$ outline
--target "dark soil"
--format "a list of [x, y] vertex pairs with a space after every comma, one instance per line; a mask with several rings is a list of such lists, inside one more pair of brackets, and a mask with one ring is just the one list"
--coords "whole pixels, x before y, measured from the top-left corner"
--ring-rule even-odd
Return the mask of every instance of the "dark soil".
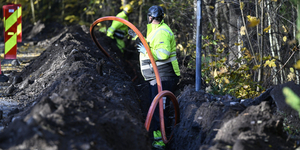
[[[41, 55], [35, 58], [20, 72], [10, 72], [8, 84], [10, 85], [5, 97], [19, 102], [18, 108], [13, 110], [5, 117], [0, 122], [5, 127], [0, 134], [0, 148], [12, 150], [20, 149], [59, 150], [87, 150], [91, 149], [104, 150], [151, 150], [151, 139], [144, 126], [145, 120], [150, 104], [147, 99], [148, 88], [139, 71], [137, 55], [132, 43], [130, 50], [123, 56], [116, 47], [115, 42], [101, 33], [95, 31], [99, 42], [114, 60], [106, 57], [93, 41], [89, 32], [89, 27], [79, 26], [62, 27], [53, 25], [44, 27], [42, 32], [26, 39], [46, 49]], [[174, 134], [166, 149], [175, 150], [222, 149], [246, 150], [251, 149], [280, 149], [287, 150], [299, 147], [299, 132], [299, 116], [290, 107], [278, 107], [284, 99], [278, 99], [272, 92], [277, 94], [278, 87], [272, 87], [258, 98], [245, 100], [237, 99], [228, 95], [224, 96], [211, 95], [202, 91], [194, 91], [194, 71], [181, 66], [182, 76], [176, 92], [174, 93], [178, 98], [180, 110], [180, 123], [173, 128]], [[24, 35], [24, 39], [33, 33], [28, 31]], [[298, 86], [290, 83], [296, 90], [300, 91]], [[286, 127], [290, 127], [288, 132]]]

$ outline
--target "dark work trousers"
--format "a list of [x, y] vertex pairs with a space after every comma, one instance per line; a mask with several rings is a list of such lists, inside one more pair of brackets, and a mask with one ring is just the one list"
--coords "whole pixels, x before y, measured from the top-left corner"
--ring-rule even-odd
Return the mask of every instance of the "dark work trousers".
[[[177, 82], [178, 84], [179, 78], [177, 77], [167, 77], [166, 79], [162, 78], [162, 90], [167, 90], [173, 93], [176, 88]], [[152, 133], [153, 131], [160, 130], [160, 126], [159, 111], [159, 103], [158, 103], [155, 109], [152, 119], [149, 131]], [[157, 84], [155, 80], [151, 80], [153, 81], [149, 81], [150, 92], [149, 97], [150, 95], [150, 105], [158, 93], [158, 91]], [[169, 126], [168, 125], [169, 106], [170, 102], [170, 98], [167, 97], [165, 105], [164, 116], [165, 127]]]

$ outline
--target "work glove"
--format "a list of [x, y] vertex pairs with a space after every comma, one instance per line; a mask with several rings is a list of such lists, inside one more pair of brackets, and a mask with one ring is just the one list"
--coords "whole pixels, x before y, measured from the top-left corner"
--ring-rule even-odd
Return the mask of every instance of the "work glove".
[[138, 53], [139, 52], [145, 54], [146, 54], [146, 50], [143, 44], [141, 43], [137, 44]]
[[128, 35], [130, 35], [132, 37], [136, 37], [137, 36], [135, 32], [131, 29], [128, 30]]

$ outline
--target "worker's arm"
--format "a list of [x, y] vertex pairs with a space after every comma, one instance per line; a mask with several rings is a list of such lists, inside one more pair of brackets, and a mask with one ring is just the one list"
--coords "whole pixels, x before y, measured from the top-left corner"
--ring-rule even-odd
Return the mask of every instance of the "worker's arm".
[[162, 30], [155, 36], [155, 37], [151, 42], [150, 46], [151, 52], [155, 60], [165, 60], [169, 58], [171, 53], [170, 37], [169, 33]]
[[123, 23], [122, 23], [118, 21], [113, 21], [111, 26], [108, 28], [107, 32], [107, 36], [112, 38], [113, 39], [115, 38], [113, 36], [115, 31], [121, 27]]

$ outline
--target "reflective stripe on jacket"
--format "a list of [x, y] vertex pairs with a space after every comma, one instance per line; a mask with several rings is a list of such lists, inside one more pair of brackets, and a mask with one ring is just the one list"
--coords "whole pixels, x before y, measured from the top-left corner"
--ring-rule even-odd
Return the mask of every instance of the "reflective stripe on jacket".
[[[115, 21], [115, 19], [112, 23], [112, 25], [108, 28], [107, 32], [107, 36], [108, 36], [112, 38], [114, 34], [115, 31], [117, 31], [121, 33], [124, 33], [125, 36], [128, 32], [128, 26], [118, 21]], [[128, 21], [128, 17], [124, 11], [121, 12], [115, 16], [123, 19], [124, 19]]]
[[[174, 35], [169, 26], [162, 21], [160, 24], [148, 24], [147, 27], [147, 41], [149, 44], [151, 52], [156, 62], [156, 63], [160, 77], [165, 77], [180, 76], [180, 72], [178, 62], [176, 56], [176, 43]], [[140, 53], [140, 63], [141, 71], [146, 81], [152, 80], [155, 79], [155, 76], [153, 68], [150, 60], [147, 53], [146, 54]]]

